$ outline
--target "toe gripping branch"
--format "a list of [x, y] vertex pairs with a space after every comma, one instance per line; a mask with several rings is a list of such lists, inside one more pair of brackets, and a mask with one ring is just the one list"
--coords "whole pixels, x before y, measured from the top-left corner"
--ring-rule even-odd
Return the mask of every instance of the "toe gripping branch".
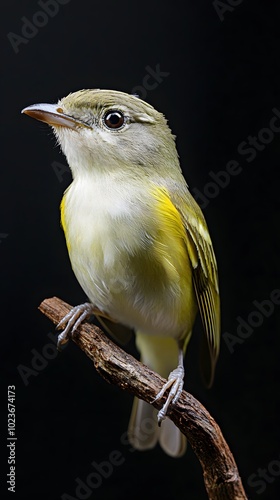
[[57, 346], [58, 350], [61, 350], [62, 345], [66, 344], [71, 336], [77, 329], [83, 321], [93, 314], [94, 308], [91, 303], [86, 303], [75, 306], [71, 309], [59, 322], [56, 327], [57, 331], [63, 327], [65, 327], [62, 332], [58, 335], [58, 339]]
[[177, 368], [170, 373], [167, 381], [157, 395], [153, 402], [159, 401], [170, 387], [170, 390], [167, 398], [162, 408], [158, 413], [158, 423], [160, 427], [162, 421], [166, 418], [167, 412], [170, 404], [175, 405], [178, 401], [180, 397], [183, 390], [184, 380], [183, 352], [183, 350], [179, 347], [179, 362]]
[[[189, 443], [201, 463], [206, 491], [210, 500], [248, 500], [233, 456], [226, 442], [218, 425], [202, 404], [190, 394], [181, 390], [181, 381], [183, 374], [183, 368], [179, 358], [178, 368], [171, 373], [168, 382], [124, 351], [112, 341], [97, 326], [88, 324], [84, 327], [80, 324], [76, 328], [78, 334], [73, 336], [73, 340], [93, 362], [96, 369], [107, 382], [114, 384], [153, 405], [160, 410], [159, 399], [163, 396], [165, 391], [170, 387], [174, 394], [169, 395], [171, 405], [168, 412], [168, 416], [187, 438]], [[54, 296], [53, 298], [44, 300], [39, 307], [40, 311], [56, 324], [60, 323], [63, 317], [66, 323], [66, 318], [71, 311], [71, 306]], [[86, 309], [80, 311], [79, 320]], [[72, 323], [75, 327], [77, 319]]]

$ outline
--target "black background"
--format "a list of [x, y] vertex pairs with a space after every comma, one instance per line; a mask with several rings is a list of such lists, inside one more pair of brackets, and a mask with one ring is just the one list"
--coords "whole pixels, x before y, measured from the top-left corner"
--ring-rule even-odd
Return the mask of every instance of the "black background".
[[[145, 453], [134, 452], [120, 441], [128, 422], [132, 397], [102, 380], [84, 354], [72, 343], [59, 355], [46, 350], [53, 358], [34, 369], [34, 353], [41, 353], [51, 341], [47, 335], [54, 330], [52, 325], [36, 308], [44, 298], [56, 295], [74, 305], [84, 301], [85, 297], [72, 272], [59, 220], [59, 204], [64, 190], [71, 181], [70, 173], [65, 171], [59, 180], [52, 162], [66, 163], [47, 126], [19, 114], [23, 107], [38, 102], [52, 102], [80, 88], [109, 88], [130, 92], [137, 86], [147, 101], [166, 115], [175, 134], [183, 170], [191, 189], [209, 192], [210, 172], [223, 171], [230, 160], [237, 160], [242, 170], [211, 198], [204, 211], [210, 230], [219, 266], [222, 307], [222, 331], [237, 336], [238, 315], [245, 320], [256, 307], [252, 302], [269, 299], [272, 291], [280, 288], [279, 257], [279, 178], [280, 144], [279, 133], [269, 136], [262, 129], [269, 126], [274, 107], [280, 110], [279, 3], [243, 0], [219, 14], [212, 1], [160, 2], [132, 2], [72, 0], [59, 7], [59, 13], [46, 19], [36, 16], [41, 9], [36, 1], [10, 1], [2, 4], [2, 75], [3, 89], [1, 94], [2, 152], [0, 195], [1, 323], [1, 366], [5, 371], [1, 393], [2, 413], [3, 457], [7, 463], [7, 385], [16, 385], [16, 494], [8, 493], [5, 483], [8, 465], [1, 469], [7, 498], [53, 500], [62, 499], [65, 492], [76, 499], [76, 477], [84, 481], [93, 470], [91, 462], [107, 461], [111, 452], [118, 449], [124, 460], [88, 498], [104, 499], [159, 498], [207, 499], [200, 466], [191, 448], [182, 459], [169, 459], [159, 448]], [[197, 365], [197, 337], [201, 328], [198, 323], [186, 360], [186, 388], [207, 407], [219, 424], [233, 452], [249, 498], [278, 499], [280, 490], [280, 462], [279, 429], [276, 407], [279, 396], [279, 305], [275, 305], [274, 312], [259, 323], [242, 343], [235, 343], [230, 351], [224, 337], [214, 386], [209, 392], [202, 386]], [[22, 37], [23, 17], [43, 23], [34, 36], [19, 44], [17, 54], [7, 36], [11, 32]], [[238, 145], [261, 132], [267, 143], [250, 163], [247, 155], [238, 151]], [[142, 86], [149, 67], [155, 70], [157, 65], [167, 73], [153, 90], [146, 91]], [[33, 370], [25, 384], [18, 370], [19, 364]], [[261, 468], [269, 471], [267, 478], [257, 483]], [[137, 356], [133, 343], [127, 348]]]

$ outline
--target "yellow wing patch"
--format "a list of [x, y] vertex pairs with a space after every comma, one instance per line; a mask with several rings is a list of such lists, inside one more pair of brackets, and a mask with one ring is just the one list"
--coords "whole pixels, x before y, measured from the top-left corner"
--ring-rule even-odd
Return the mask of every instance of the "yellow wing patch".
[[151, 193], [154, 201], [152, 208], [152, 213], [154, 213], [154, 223], [156, 230], [153, 245], [153, 251], [159, 257], [154, 260], [160, 261], [165, 270], [167, 278], [166, 283], [170, 287], [172, 287], [176, 296], [181, 298], [177, 300], [178, 307], [177, 313], [177, 319], [178, 323], [188, 325], [188, 331], [181, 332], [187, 335], [190, 333], [197, 311], [197, 307], [192, 278], [192, 267], [187, 246], [187, 234], [180, 214], [175, 206], [172, 202], [166, 189], [162, 187], [154, 187]]
[[152, 196], [156, 199], [157, 203], [157, 212], [158, 218], [164, 222], [164, 225], [168, 226], [169, 231], [173, 232], [175, 237], [181, 237], [183, 241], [186, 239], [186, 235], [182, 219], [177, 209], [172, 202], [166, 189], [161, 187], [157, 187], [152, 190]]
[[180, 215], [177, 209], [169, 198], [167, 190], [163, 188], [155, 188], [152, 192], [153, 197], [156, 202], [153, 209], [155, 213], [156, 231], [156, 236], [154, 240], [154, 248], [157, 253], [162, 255], [170, 268], [170, 273], [174, 269], [179, 276], [179, 277], [184, 278], [184, 272], [190, 271], [190, 264], [188, 254], [186, 250], [186, 232]]
[[70, 245], [69, 240], [67, 236], [66, 224], [65, 215], [65, 195], [64, 195], [61, 201], [60, 207], [61, 217], [61, 225], [63, 229], [65, 236], [68, 252], [70, 252]]
[[[174, 190], [161, 189], [165, 194], [165, 206], [177, 221], [176, 226], [186, 246], [188, 254], [192, 267], [192, 279], [206, 339], [203, 343], [201, 355], [201, 366], [205, 382], [207, 386], [211, 386], [213, 381], [215, 366], [219, 352], [220, 340], [220, 304], [217, 265], [211, 240], [205, 219], [199, 207], [187, 189], [180, 195], [175, 187]], [[181, 220], [178, 224], [178, 218]]]

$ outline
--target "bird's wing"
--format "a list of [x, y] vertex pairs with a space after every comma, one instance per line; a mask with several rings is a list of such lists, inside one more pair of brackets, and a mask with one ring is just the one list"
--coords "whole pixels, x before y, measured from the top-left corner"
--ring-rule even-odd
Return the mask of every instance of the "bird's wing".
[[201, 318], [205, 333], [201, 347], [201, 355], [200, 359], [203, 378], [208, 388], [212, 385], [217, 358], [219, 353], [220, 339], [220, 302], [218, 282], [218, 276], [216, 260], [212, 244], [206, 222], [200, 208], [186, 187], [183, 192], [173, 188], [168, 189], [171, 200], [180, 214], [186, 231], [186, 242], [189, 256], [193, 270], [193, 282]]

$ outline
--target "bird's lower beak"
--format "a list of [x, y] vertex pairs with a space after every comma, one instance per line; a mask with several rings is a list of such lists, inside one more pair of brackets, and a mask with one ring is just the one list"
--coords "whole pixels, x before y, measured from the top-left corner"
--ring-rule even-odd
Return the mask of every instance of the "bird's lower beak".
[[22, 113], [29, 115], [31, 117], [55, 127], [59, 126], [74, 129], [81, 127], [92, 128], [83, 122], [76, 119], [64, 113], [62, 109], [58, 104], [53, 104], [41, 103], [39, 104], [35, 104], [27, 107], [22, 110]]

